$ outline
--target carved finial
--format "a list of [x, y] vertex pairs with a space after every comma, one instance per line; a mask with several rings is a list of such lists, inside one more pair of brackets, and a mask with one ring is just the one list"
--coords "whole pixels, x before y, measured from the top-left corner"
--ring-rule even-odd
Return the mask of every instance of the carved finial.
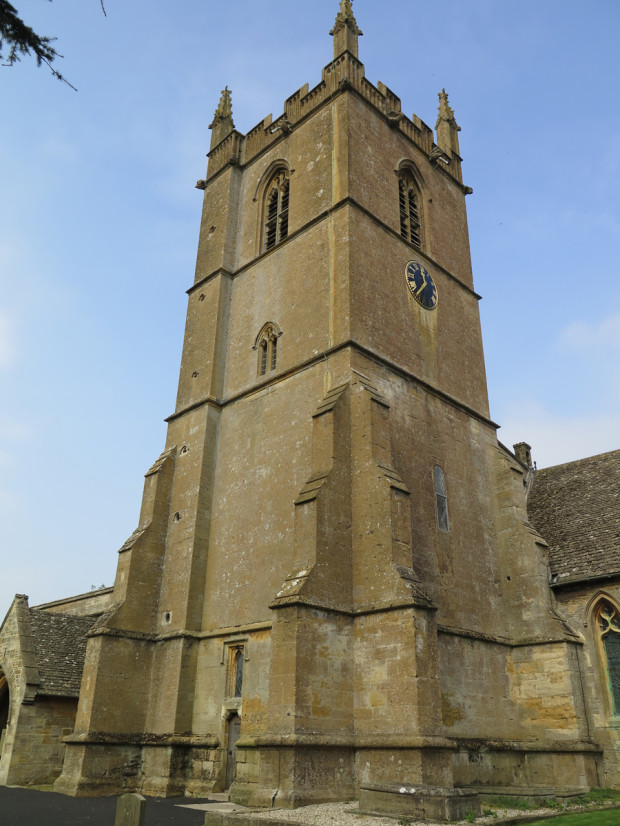
[[211, 144], [211, 148], [217, 145], [233, 131], [235, 127], [232, 116], [232, 103], [230, 91], [227, 86], [221, 91], [221, 97], [212, 122], [209, 127], [212, 131]]
[[439, 94], [439, 114], [438, 119], [443, 118], [447, 120], [452, 120], [456, 124], [454, 113], [453, 109], [449, 106], [448, 96], [444, 87]]
[[[358, 35], [362, 34], [357, 25], [354, 15], [352, 5], [352, 0], [341, 0], [339, 11], [337, 15], [334, 28], [336, 28], [339, 24], [350, 23]], [[330, 33], [331, 34], [335, 33], [333, 29]]]
[[439, 94], [439, 111], [436, 124], [437, 140], [437, 145], [449, 155], [451, 151], [459, 155], [459, 151], [458, 132], [461, 130], [456, 121], [453, 109], [449, 106], [448, 96], [444, 87]]
[[344, 52], [349, 50], [356, 58], [358, 55], [358, 37], [363, 34], [357, 25], [353, 12], [352, 5], [352, 0], [340, 0], [340, 6], [333, 29], [330, 31], [330, 35], [334, 36], [334, 59]]
[[215, 113], [215, 119], [223, 119], [227, 117], [232, 117], [232, 103], [230, 91], [227, 86], [222, 91], [219, 103]]

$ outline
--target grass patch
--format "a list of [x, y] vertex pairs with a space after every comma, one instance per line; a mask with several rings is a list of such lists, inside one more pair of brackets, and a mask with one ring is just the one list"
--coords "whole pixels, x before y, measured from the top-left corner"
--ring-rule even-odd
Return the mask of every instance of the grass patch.
[[[620, 803], [620, 790], [596, 788], [582, 795], [561, 799], [550, 798], [542, 802], [532, 803], [519, 796], [497, 795], [488, 798], [488, 803], [495, 808], [502, 809], [509, 809], [525, 811], [538, 809], [543, 807], [556, 810], [561, 810], [566, 807], [577, 805], [585, 806], [615, 802]], [[617, 823], [613, 826], [620, 826], [620, 813], [616, 812]], [[554, 819], [553, 824], [560, 822]]]
[[587, 826], [618, 826], [620, 814], [617, 809], [611, 810], [587, 812], [583, 812], [561, 815], [551, 821], [546, 819], [533, 822], [528, 826], [551, 826]]
[[583, 800], [588, 803], [595, 803], [613, 801], [620, 801], [620, 790], [616, 789], [595, 788], [586, 794], [576, 799]]

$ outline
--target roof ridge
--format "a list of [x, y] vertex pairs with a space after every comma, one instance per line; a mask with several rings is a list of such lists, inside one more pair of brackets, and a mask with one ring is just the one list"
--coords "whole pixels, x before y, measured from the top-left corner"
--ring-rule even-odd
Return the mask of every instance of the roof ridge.
[[620, 448], [612, 451], [608, 451], [590, 456], [571, 461], [545, 467], [537, 469], [537, 474], [544, 473], [545, 471], [558, 469], [572, 465], [578, 465], [589, 462], [593, 460], [616, 454], [620, 455]]

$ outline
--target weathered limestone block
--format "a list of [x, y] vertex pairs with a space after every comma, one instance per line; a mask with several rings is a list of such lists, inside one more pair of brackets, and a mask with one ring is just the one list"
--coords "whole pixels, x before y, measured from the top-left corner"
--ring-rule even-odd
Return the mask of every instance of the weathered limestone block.
[[130, 793], [118, 797], [114, 826], [144, 826], [146, 810], [146, 799], [141, 795], [134, 793]]
[[381, 784], [363, 785], [360, 790], [360, 812], [379, 815], [388, 815], [444, 822], [464, 819], [468, 815], [475, 817], [480, 814], [480, 802], [477, 794], [467, 790], [432, 786], [393, 783], [391, 784]]

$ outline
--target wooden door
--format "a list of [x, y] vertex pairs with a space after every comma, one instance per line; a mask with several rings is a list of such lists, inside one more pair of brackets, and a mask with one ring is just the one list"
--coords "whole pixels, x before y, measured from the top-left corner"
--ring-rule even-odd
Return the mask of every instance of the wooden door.
[[229, 719], [228, 732], [228, 741], [226, 771], [226, 788], [229, 789], [235, 779], [236, 765], [236, 744], [240, 736], [240, 729], [241, 721], [239, 715], [235, 714]]

